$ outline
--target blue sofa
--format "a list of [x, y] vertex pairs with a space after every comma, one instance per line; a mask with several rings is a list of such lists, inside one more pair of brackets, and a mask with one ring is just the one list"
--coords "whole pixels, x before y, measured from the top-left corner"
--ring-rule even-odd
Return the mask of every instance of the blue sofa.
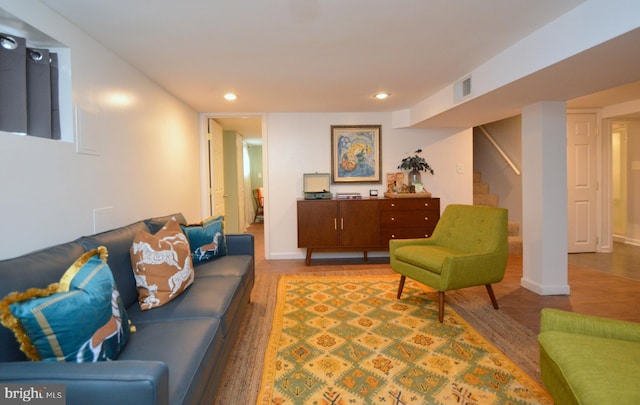
[[182, 213], [168, 216], [148, 219], [99, 234], [88, 236], [11, 259], [0, 261], [0, 299], [13, 291], [23, 291], [32, 287], [41, 288], [58, 281], [70, 265], [86, 251], [102, 246], [108, 248], [108, 262], [132, 323], [136, 329], [116, 361], [92, 363], [32, 362], [21, 352], [15, 337], [9, 329], [0, 326], [0, 384], [62, 384], [66, 387], [66, 404], [137, 404], [188, 404], [213, 403], [228, 359], [237, 339], [255, 280], [254, 243], [253, 236], [248, 234], [226, 234], [228, 255], [195, 266], [195, 281], [184, 293], [163, 306], [146, 311], [140, 311], [136, 286], [130, 259], [130, 248], [137, 231], [156, 232], [172, 217], [185, 224]]

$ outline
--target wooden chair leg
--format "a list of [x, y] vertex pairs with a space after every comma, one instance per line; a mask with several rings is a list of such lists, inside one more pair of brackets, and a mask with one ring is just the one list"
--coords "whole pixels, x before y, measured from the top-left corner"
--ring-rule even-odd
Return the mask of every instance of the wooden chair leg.
[[402, 275], [400, 279], [399, 287], [398, 290], [397, 295], [397, 299], [400, 299], [403, 288], [405, 283], [406, 277], [407, 276]]
[[439, 322], [442, 323], [443, 323], [444, 315], [444, 302], [445, 292], [443, 291], [439, 291], [438, 293], [439, 297], [439, 301], [438, 305], [439, 309]]
[[499, 307], [493, 290], [491, 284], [486, 284], [486, 288], [490, 297], [493, 306], [496, 310], [500, 308]]

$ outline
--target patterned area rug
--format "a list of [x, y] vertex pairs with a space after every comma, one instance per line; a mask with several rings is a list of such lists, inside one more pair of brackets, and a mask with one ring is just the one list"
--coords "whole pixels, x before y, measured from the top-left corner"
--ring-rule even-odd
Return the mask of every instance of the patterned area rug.
[[427, 404], [551, 404], [552, 400], [542, 388], [472, 328], [450, 307], [446, 307], [444, 324], [438, 323], [436, 295], [427, 287], [407, 278], [401, 301], [396, 299], [398, 275], [352, 277], [282, 276], [278, 286], [275, 316], [267, 350], [258, 404], [390, 404], [394, 405]]

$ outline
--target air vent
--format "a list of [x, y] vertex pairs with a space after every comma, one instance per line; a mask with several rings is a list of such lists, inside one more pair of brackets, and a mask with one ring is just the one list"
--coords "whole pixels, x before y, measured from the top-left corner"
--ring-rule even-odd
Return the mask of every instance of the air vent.
[[454, 102], [458, 102], [470, 96], [472, 91], [471, 76], [467, 76], [455, 83], [454, 88]]

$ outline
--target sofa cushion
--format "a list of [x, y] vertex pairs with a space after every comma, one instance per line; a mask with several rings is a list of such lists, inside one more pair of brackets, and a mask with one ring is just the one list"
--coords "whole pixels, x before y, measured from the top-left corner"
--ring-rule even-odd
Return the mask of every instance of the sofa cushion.
[[188, 238], [192, 255], [192, 259], [194, 264], [211, 260], [220, 257], [225, 256], [227, 252], [224, 230], [224, 220], [223, 216], [218, 216], [214, 217], [210, 217], [198, 224], [183, 225], [182, 228]]
[[54, 283], [43, 289], [32, 288], [24, 292], [14, 292], [4, 298], [0, 305], [0, 310], [3, 325], [13, 330], [17, 338], [21, 343], [21, 348], [31, 360], [85, 362], [92, 362], [116, 359], [129, 337], [129, 327], [128, 318], [111, 272], [106, 262], [107, 250], [103, 247], [84, 253], [65, 273], [58, 283]]
[[550, 361], [556, 373], [553, 379], [555, 383], [571, 387], [571, 395], [576, 398], [578, 403], [602, 404], [615, 402], [617, 404], [640, 404], [640, 392], [637, 388], [638, 365], [640, 364], [640, 344], [636, 342], [556, 331], [544, 331], [538, 335], [543, 360]]
[[189, 244], [178, 223], [175, 219], [171, 219], [155, 234], [143, 231], [138, 232], [130, 249], [130, 256], [139, 296], [138, 300], [142, 310], [147, 310], [164, 305], [178, 296], [193, 283], [194, 273]]
[[81, 238], [80, 241], [86, 250], [90, 250], [95, 249], [100, 246], [105, 246], [109, 253], [108, 262], [121, 295], [124, 304], [127, 308], [138, 300], [138, 294], [131, 264], [130, 249], [136, 234], [140, 231], [148, 231], [149, 229], [143, 221], [140, 221], [132, 224], [98, 234]]
[[[127, 346], [120, 356], [118, 360], [159, 361], [166, 363], [169, 369], [169, 404], [193, 404], [202, 403], [200, 396], [206, 389], [223, 346], [223, 337], [220, 328], [219, 320], [215, 318], [201, 318], [186, 320], [174, 320], [170, 322], [153, 322], [137, 325], [137, 331], [131, 337]], [[156, 309], [146, 312], [152, 314]]]
[[142, 311], [137, 304], [127, 309], [132, 322], [137, 326], [142, 323], [211, 317], [219, 318], [222, 322], [223, 331], [226, 336], [229, 327], [234, 321], [245, 293], [240, 277], [227, 276], [229, 277], [216, 277], [200, 278], [190, 287], [186, 293], [177, 297], [168, 305], [156, 308], [150, 311]]
[[177, 213], [169, 215], [163, 216], [150, 218], [144, 221], [147, 226], [152, 234], [157, 233], [167, 222], [173, 218], [175, 218], [178, 223], [182, 224], [186, 224], [187, 222], [183, 214], [181, 213]]
[[246, 255], [231, 255], [219, 258], [213, 261], [200, 263], [194, 266], [196, 280], [205, 277], [217, 277], [230, 276], [241, 277], [243, 286], [251, 292], [254, 282], [254, 272], [253, 257]]

